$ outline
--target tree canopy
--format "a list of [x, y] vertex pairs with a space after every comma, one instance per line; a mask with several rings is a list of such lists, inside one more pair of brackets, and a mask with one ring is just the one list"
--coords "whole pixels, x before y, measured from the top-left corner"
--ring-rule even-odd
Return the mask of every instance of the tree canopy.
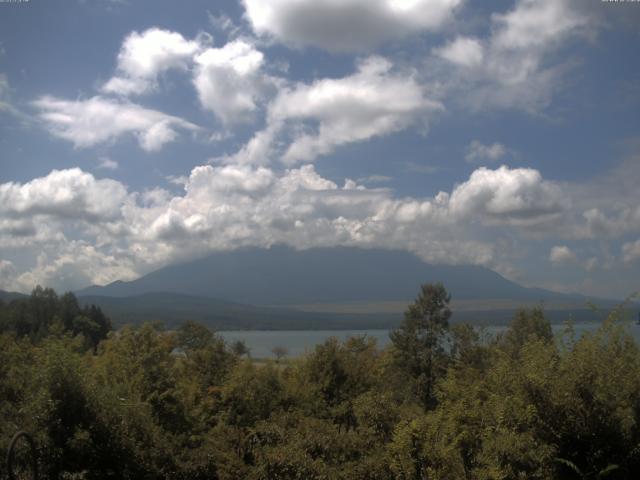
[[186, 322], [178, 331], [166, 331], [151, 323], [109, 331], [109, 321], [99, 309], [79, 306], [73, 294], [58, 296], [49, 289], [36, 289], [28, 299], [0, 304], [0, 456], [4, 457], [11, 437], [20, 428], [32, 433], [36, 441], [43, 478], [80, 479], [458, 479], [634, 479], [640, 467], [640, 353], [624, 322], [613, 316], [596, 331], [577, 338], [570, 325], [556, 338], [541, 309], [518, 311], [511, 326], [494, 338], [484, 336], [470, 325], [450, 324], [449, 296], [442, 285], [424, 285], [392, 336], [392, 343], [382, 350], [366, 335], [342, 341], [332, 337], [302, 356], [279, 362], [253, 359], [202, 325]]

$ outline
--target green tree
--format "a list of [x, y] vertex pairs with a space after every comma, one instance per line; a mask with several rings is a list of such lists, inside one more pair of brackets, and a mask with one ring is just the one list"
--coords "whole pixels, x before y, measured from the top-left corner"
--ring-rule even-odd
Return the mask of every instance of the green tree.
[[214, 340], [214, 334], [205, 326], [196, 322], [190, 321], [185, 321], [180, 327], [177, 332], [177, 346], [181, 348], [187, 352], [199, 350], [210, 347]]
[[409, 306], [405, 313], [405, 317], [399, 328], [391, 332], [390, 337], [393, 344], [393, 356], [397, 367], [409, 376], [413, 383], [415, 392], [424, 407], [428, 409], [432, 408], [436, 405], [435, 388], [435, 381], [443, 376], [447, 365], [447, 355], [445, 349], [445, 342], [449, 327], [448, 321], [451, 316], [451, 312], [449, 308], [450, 296], [441, 283], [422, 285], [420, 293], [414, 303]]
[[241, 357], [245, 355], [249, 356], [250, 354], [250, 350], [247, 346], [245, 342], [241, 340], [237, 340], [232, 343], [231, 348], [232, 352], [238, 357]]
[[60, 297], [59, 300], [58, 314], [63, 323], [65, 330], [69, 331], [73, 330], [73, 322], [76, 317], [81, 314], [81, 309], [75, 295], [71, 292], [67, 292]]
[[538, 339], [546, 343], [553, 341], [553, 332], [549, 321], [545, 319], [543, 310], [537, 307], [530, 310], [524, 309], [518, 309], [513, 320], [506, 331], [498, 337], [497, 341], [499, 346], [513, 356], [518, 355], [522, 347], [528, 342]]
[[288, 354], [288, 350], [287, 348], [283, 346], [277, 345], [272, 348], [271, 352], [276, 358], [276, 363], [280, 362], [282, 358], [286, 357]]

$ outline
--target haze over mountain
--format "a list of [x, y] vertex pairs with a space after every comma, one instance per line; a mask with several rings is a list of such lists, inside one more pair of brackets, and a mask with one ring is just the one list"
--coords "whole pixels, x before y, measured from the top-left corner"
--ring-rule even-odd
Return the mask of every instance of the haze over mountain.
[[429, 265], [413, 254], [399, 251], [345, 247], [298, 250], [282, 246], [276, 246], [269, 249], [250, 248], [218, 253], [186, 263], [166, 267], [129, 282], [117, 281], [105, 286], [92, 286], [76, 292], [83, 304], [94, 303], [101, 306], [117, 323], [138, 323], [145, 320], [161, 320], [170, 327], [188, 319], [199, 321], [216, 329], [353, 329], [392, 328], [398, 325], [407, 306], [417, 295], [420, 285], [429, 282], [442, 282], [452, 296], [453, 321], [488, 325], [503, 324], [510, 321], [516, 309], [544, 304], [546, 316], [553, 322], [562, 322], [572, 317], [579, 321], [603, 320], [607, 309], [617, 305], [615, 301], [599, 299], [595, 302], [606, 310], [599, 312], [591, 311], [584, 296], [521, 286], [484, 267], [472, 266]]
[[586, 298], [580, 295], [568, 295], [535, 288], [525, 288], [484, 267], [468, 266], [428, 265], [411, 253], [376, 249], [341, 248], [320, 248], [298, 251], [288, 247], [277, 246], [269, 249], [250, 248], [213, 254], [205, 258], [163, 268], [130, 282], [118, 281], [105, 286], [92, 286], [76, 292], [81, 296], [94, 295], [120, 297], [160, 292], [200, 296], [253, 305], [296, 305], [353, 302], [375, 302], [409, 300], [415, 297], [421, 284], [429, 282], [442, 282], [455, 300], [508, 300], [517, 302], [558, 301], [584, 304]]
[[[298, 250], [282, 246], [276, 246], [269, 249], [249, 248], [215, 254], [185, 263], [166, 267], [129, 282], [119, 281], [103, 286], [91, 286], [76, 292], [81, 303], [99, 305], [118, 325], [159, 320], [171, 328], [187, 320], [195, 320], [218, 330], [257, 329], [295, 330], [300, 329], [355, 329], [392, 328], [398, 325], [407, 306], [417, 295], [420, 285], [429, 282], [442, 282], [452, 296], [453, 321], [488, 325], [503, 324], [510, 321], [516, 309], [543, 304], [546, 316], [553, 322], [562, 322], [572, 317], [578, 321], [602, 320], [615, 301], [596, 299], [595, 303], [604, 309], [594, 313], [587, 304], [590, 299], [578, 294], [564, 294], [536, 288], [526, 288], [484, 267], [472, 266], [429, 265], [413, 254], [399, 251], [345, 247]], [[19, 294], [2, 293], [7, 301]]]

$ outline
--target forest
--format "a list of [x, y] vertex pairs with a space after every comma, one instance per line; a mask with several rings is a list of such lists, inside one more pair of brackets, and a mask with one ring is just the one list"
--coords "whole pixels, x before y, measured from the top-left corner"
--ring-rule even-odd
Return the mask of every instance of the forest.
[[392, 335], [390, 346], [381, 350], [369, 336], [354, 337], [342, 342], [333, 337], [302, 357], [258, 362], [237, 346], [227, 345], [221, 337], [198, 323], [186, 321], [180, 328], [170, 331], [153, 322], [113, 329], [110, 321], [98, 307], [81, 307], [73, 294], [58, 295], [51, 289], [36, 288], [29, 298], [0, 303], [0, 456], [5, 457], [12, 437], [19, 429], [30, 433], [35, 441], [40, 478], [69, 479], [543, 479], [631, 479], [640, 471], [640, 355], [621, 308], [613, 311], [598, 330], [577, 338], [569, 321], [555, 338], [542, 309], [520, 310], [504, 333], [492, 338], [468, 324], [451, 323], [450, 297], [442, 284], [424, 284]]

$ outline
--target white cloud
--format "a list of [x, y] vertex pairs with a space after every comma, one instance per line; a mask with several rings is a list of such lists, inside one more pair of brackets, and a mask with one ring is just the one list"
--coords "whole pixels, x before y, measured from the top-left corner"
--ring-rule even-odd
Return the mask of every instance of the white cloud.
[[275, 122], [271, 125], [267, 125], [265, 129], [254, 134], [252, 138], [235, 153], [230, 155], [226, 155], [209, 159], [210, 163], [243, 164], [266, 164], [270, 161], [275, 149], [274, 144], [281, 125]]
[[10, 290], [14, 287], [15, 283], [15, 279], [18, 273], [15, 267], [11, 261], [0, 259], [0, 289], [6, 290]]
[[196, 40], [186, 40], [181, 34], [156, 28], [152, 28], [140, 33], [135, 31], [128, 35], [124, 41], [118, 56], [117, 68], [118, 74], [103, 85], [102, 90], [107, 93], [126, 95], [147, 93], [156, 89], [159, 75], [166, 70], [173, 69], [188, 70], [191, 61], [194, 54], [201, 49], [201, 43], [207, 42], [208, 38], [202, 37]]
[[[10, 182], [0, 185], [0, 247], [5, 261], [13, 263], [3, 281], [4, 288], [28, 291], [38, 282], [64, 288], [78, 288], [88, 283], [105, 283], [121, 278], [132, 278], [157, 268], [217, 251], [249, 246], [265, 247], [280, 243], [300, 248], [340, 245], [408, 250], [433, 263], [480, 264], [508, 272], [514, 255], [535, 254], [532, 239], [570, 239], [574, 231], [581, 228], [580, 205], [573, 205], [579, 189], [546, 180], [536, 170], [524, 168], [477, 168], [465, 181], [434, 196], [397, 198], [389, 188], [368, 188], [359, 181], [346, 179], [342, 186], [320, 175], [312, 165], [280, 170], [249, 164], [196, 166], [187, 177], [173, 179], [183, 187], [177, 194], [160, 188], [134, 193], [115, 180], [99, 179], [79, 169], [57, 171], [25, 183]], [[583, 261], [574, 253], [575, 243], [557, 244], [548, 254], [553, 265], [574, 265], [590, 271], [619, 261], [630, 264], [640, 259], [640, 241], [620, 245], [620, 259], [607, 257], [607, 247]], [[37, 258], [37, 263], [24, 266], [25, 258]]]
[[524, 226], [533, 226], [555, 222], [559, 219], [564, 209], [568, 207], [569, 199], [562, 195], [560, 187], [554, 183], [544, 180], [537, 170], [526, 168], [510, 169], [504, 165], [494, 171], [483, 167], [472, 172], [469, 180], [455, 187], [451, 195], [450, 204], [452, 211], [462, 217], [472, 218], [480, 213], [482, 221], [489, 224], [508, 224]]
[[156, 215], [148, 231], [154, 243], [164, 243], [179, 251], [205, 251], [236, 248], [243, 245], [267, 246], [277, 243], [284, 243], [299, 248], [339, 245], [380, 246], [413, 250], [428, 259], [458, 263], [463, 262], [482, 263], [492, 260], [492, 247], [469, 239], [443, 240], [440, 236], [448, 237], [449, 229], [454, 223], [448, 214], [446, 196], [432, 199], [394, 199], [387, 189], [367, 189], [348, 180], [342, 188], [319, 175], [311, 165], [289, 170], [278, 176], [269, 168], [244, 165], [227, 165], [218, 167], [208, 166], [197, 167], [192, 172], [185, 187], [185, 195], [171, 198], [165, 209]]
[[178, 134], [177, 129], [197, 131], [199, 127], [185, 120], [154, 110], [146, 109], [130, 102], [118, 101], [98, 96], [85, 100], [70, 101], [49, 96], [44, 96], [33, 102], [34, 106], [40, 110], [39, 117], [45, 124], [51, 134], [72, 142], [76, 148], [85, 148], [116, 139], [125, 134], [135, 134], [142, 149], [149, 151], [157, 151], [167, 143], [175, 140]]
[[462, 0], [269, 0], [243, 0], [246, 12], [246, 16], [257, 34], [271, 36], [287, 44], [295, 46], [315, 46], [332, 51], [361, 51], [370, 49], [386, 41], [423, 31], [433, 31], [441, 29], [452, 16], [456, 8], [461, 4]]
[[12, 91], [15, 90], [11, 86], [7, 75], [0, 72], [0, 116], [4, 113], [8, 114], [16, 118], [24, 125], [28, 125], [32, 122], [31, 118], [20, 110], [12, 100]]
[[210, 12], [207, 12], [207, 15], [209, 22], [214, 29], [221, 32], [225, 32], [229, 37], [235, 37], [241, 30], [241, 27], [237, 26], [231, 18], [225, 14], [215, 15]]
[[100, 158], [100, 162], [97, 168], [111, 170], [115, 170], [119, 168], [119, 166], [118, 162], [108, 157], [102, 157]]
[[555, 246], [551, 248], [549, 256], [549, 260], [554, 266], [569, 265], [577, 263], [577, 258], [574, 252], [567, 246], [563, 245], [564, 246]]
[[9, 83], [6, 74], [0, 73], [0, 111], [12, 109], [8, 101], [9, 93]]
[[640, 259], [640, 240], [636, 240], [635, 242], [627, 242], [622, 245], [622, 258], [624, 263], [629, 264], [634, 262]]
[[473, 38], [463, 37], [459, 37], [445, 46], [434, 49], [434, 53], [452, 63], [467, 67], [477, 67], [482, 63], [484, 56], [483, 47], [479, 40]]
[[156, 88], [155, 84], [144, 78], [113, 77], [101, 87], [101, 91], [105, 93], [111, 93], [126, 96], [144, 94]]
[[485, 160], [493, 162], [503, 158], [508, 152], [507, 148], [502, 143], [496, 142], [490, 145], [486, 145], [477, 140], [473, 140], [468, 146], [466, 151], [465, 160], [470, 163], [478, 162]]
[[640, 189], [638, 189], [638, 178], [640, 178], [640, 157], [637, 153], [637, 149], [632, 145], [629, 156], [609, 171], [603, 173], [592, 179], [578, 183], [564, 185], [564, 190], [573, 198], [575, 218], [571, 219], [572, 226], [567, 237], [583, 240], [599, 239], [606, 241], [640, 233]]
[[5, 218], [0, 221], [0, 229], [1, 233], [9, 237], [16, 238], [33, 236], [37, 234], [37, 230], [36, 226], [32, 220], [27, 218]]
[[12, 288], [27, 290], [38, 282], [76, 289], [87, 283], [103, 283], [121, 278], [131, 278], [162, 266], [219, 250], [234, 249], [243, 246], [268, 246], [281, 243], [300, 248], [343, 245], [400, 249], [414, 252], [428, 261], [440, 263], [466, 263], [500, 266], [502, 253], [496, 249], [495, 234], [490, 242], [483, 240], [482, 229], [499, 227], [518, 235], [522, 228], [547, 222], [561, 207], [554, 185], [542, 179], [536, 170], [502, 168], [495, 170], [479, 169], [450, 193], [443, 192], [428, 198], [394, 198], [391, 189], [367, 188], [348, 178], [342, 187], [318, 174], [311, 164], [278, 172], [262, 166], [231, 165], [195, 167], [184, 181], [183, 193], [175, 195], [161, 188], [136, 194], [114, 180], [100, 180], [78, 169], [58, 171], [24, 184], [9, 183], [0, 185], [0, 246], [6, 251], [31, 252], [38, 262], [28, 268], [21, 268]]
[[196, 69], [193, 80], [196, 89], [202, 106], [212, 111], [225, 123], [232, 123], [248, 119], [257, 108], [257, 101], [262, 96], [263, 84], [264, 80], [259, 71], [264, 61], [264, 55], [244, 40], [235, 40], [219, 48], [210, 48], [195, 56]]
[[[180, 33], [152, 28], [141, 33], [133, 32], [126, 37], [120, 50], [116, 75], [101, 87], [103, 93], [113, 93], [125, 96], [148, 93], [157, 90], [160, 74], [171, 69], [180, 70], [190, 75], [202, 107], [213, 112], [226, 124], [243, 122], [251, 119], [272, 80], [260, 70], [264, 62], [264, 55], [245, 39], [237, 39], [217, 48], [212, 47], [212, 38], [203, 32], [193, 40], [187, 40]], [[175, 135], [160, 125], [154, 138], [172, 139]], [[213, 17], [230, 29], [229, 19]], [[147, 143], [154, 146], [157, 142], [151, 139]]]
[[635, 232], [640, 230], [640, 206], [630, 206], [627, 204], [633, 202], [630, 198], [628, 202], [622, 203], [618, 203], [611, 206], [606, 205], [608, 199], [605, 197], [600, 199], [597, 203], [603, 203], [602, 207], [591, 208], [583, 212], [582, 216], [585, 222], [584, 228], [577, 233], [577, 237], [590, 238], [616, 238], [630, 232]]
[[42, 252], [37, 256], [36, 266], [17, 275], [10, 285], [15, 290], [27, 292], [33, 289], [37, 284], [51, 286], [60, 291], [74, 290], [89, 284], [106, 284], [116, 279], [131, 280], [137, 277], [130, 261], [122, 255], [113, 255], [105, 252], [83, 241], [71, 241], [61, 247], [59, 251], [49, 254]]
[[578, 267], [583, 269], [587, 272], [593, 272], [597, 267], [610, 268], [613, 264], [613, 259], [600, 259], [596, 256], [589, 257], [585, 260], [581, 260], [569, 246], [565, 245], [561, 245], [552, 247], [549, 254], [549, 260], [553, 267]]
[[169, 175], [165, 177], [165, 178], [168, 182], [175, 185], [182, 186], [186, 185], [188, 181], [188, 177], [183, 175]]
[[491, 37], [483, 41], [468, 37], [459, 37], [442, 47], [433, 49], [435, 55], [448, 61], [457, 71], [446, 71], [439, 74], [446, 76], [451, 95], [466, 109], [479, 110], [486, 108], [518, 108], [533, 112], [540, 111], [548, 105], [554, 92], [562, 86], [563, 75], [570, 66], [570, 61], [549, 61], [553, 53], [572, 39], [588, 37], [593, 32], [594, 22], [580, 7], [579, 3], [572, 0], [518, 0], [513, 8], [505, 13], [492, 15]]
[[97, 180], [91, 174], [84, 172], [78, 168], [66, 170], [54, 170], [45, 177], [37, 178], [29, 182], [22, 184], [12, 182], [0, 184], [0, 216], [11, 218], [29, 218], [33, 216], [42, 215], [69, 219], [112, 220], [122, 215], [120, 209], [127, 195], [125, 187], [118, 182], [110, 179]]
[[493, 19], [495, 24], [496, 32], [492, 41], [496, 47], [508, 50], [518, 50], [538, 47], [545, 48], [550, 44], [561, 40], [567, 35], [586, 28], [590, 21], [581, 8], [578, 2], [574, 2], [570, 0], [520, 0], [515, 8], [505, 14], [494, 14]]
[[355, 74], [340, 79], [322, 79], [309, 84], [299, 84], [292, 88], [283, 90], [272, 103], [268, 111], [269, 135], [263, 135], [263, 140], [269, 140], [290, 121], [294, 121], [300, 127], [301, 122], [310, 121], [317, 124], [317, 130], [310, 126], [301, 126], [282, 156], [282, 160], [287, 164], [312, 161], [319, 156], [331, 153], [336, 147], [399, 131], [420, 121], [425, 126], [427, 115], [444, 109], [441, 104], [426, 97], [422, 89], [410, 75], [394, 73], [390, 62], [380, 57], [370, 57], [361, 61]]
[[585, 270], [586, 270], [590, 272], [596, 269], [600, 263], [597, 257], [590, 257], [585, 261], [583, 267], [584, 265]]

